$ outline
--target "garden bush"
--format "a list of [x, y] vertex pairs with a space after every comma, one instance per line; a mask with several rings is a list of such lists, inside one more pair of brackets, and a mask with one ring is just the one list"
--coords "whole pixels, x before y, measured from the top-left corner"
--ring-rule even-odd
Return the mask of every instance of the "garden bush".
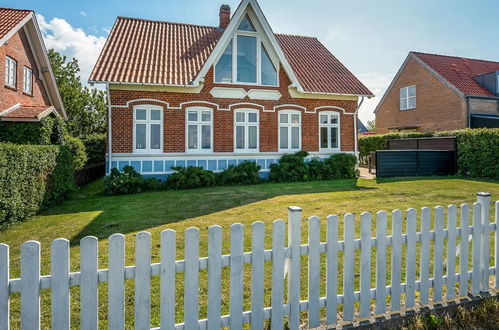
[[101, 164], [105, 162], [106, 144], [106, 134], [92, 134], [82, 138], [81, 137], [82, 141], [85, 146], [87, 154], [87, 166], [90, 165]]
[[281, 157], [278, 162], [270, 165], [270, 169], [269, 180], [275, 182], [291, 182], [304, 181], [308, 180], [308, 167], [304, 157], [308, 157], [308, 152], [301, 151], [293, 154], [286, 154]]
[[82, 168], [86, 165], [87, 161], [87, 157], [86, 148], [84, 144], [81, 139], [67, 135], [63, 144], [65, 146], [70, 150], [73, 156], [73, 165], [75, 171]]
[[134, 194], [143, 191], [153, 190], [159, 188], [160, 184], [159, 180], [154, 178], [145, 178], [140, 174], [131, 166], [125, 166], [122, 172], [115, 168], [112, 169], [110, 175], [104, 178], [104, 192], [108, 195], [117, 195]]
[[166, 187], [172, 189], [191, 189], [198, 188], [211, 187], [216, 185], [216, 181], [215, 174], [211, 171], [202, 169], [201, 167], [190, 166], [188, 167], [174, 167], [173, 169], [176, 173], [171, 174], [166, 182]]
[[255, 162], [251, 161], [247, 161], [237, 165], [231, 165], [225, 170], [221, 172], [216, 175], [218, 185], [256, 184], [261, 182], [261, 179], [259, 175], [260, 167]]
[[335, 154], [323, 161], [323, 177], [320, 179], [327, 180], [351, 179], [356, 177], [356, 166], [357, 160], [354, 155], [350, 154], [338, 153], [340, 154]]
[[5, 143], [0, 143], [0, 226], [4, 226], [16, 222], [21, 221], [36, 213], [42, 204], [47, 188], [47, 182], [48, 178], [56, 166], [56, 160], [61, 150], [56, 146], [24, 145], [17, 145]]

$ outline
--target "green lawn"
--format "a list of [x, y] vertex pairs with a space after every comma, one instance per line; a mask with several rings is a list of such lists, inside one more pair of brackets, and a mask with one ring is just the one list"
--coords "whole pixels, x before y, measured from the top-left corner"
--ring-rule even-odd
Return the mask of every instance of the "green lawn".
[[[266, 248], [270, 248], [271, 222], [279, 218], [286, 219], [288, 206], [295, 205], [302, 207], [304, 218], [316, 215], [323, 219], [330, 214], [344, 215], [349, 212], [359, 214], [364, 211], [376, 212], [382, 209], [386, 210], [428, 207], [476, 202], [476, 191], [491, 191], [493, 200], [499, 199], [499, 183], [457, 178], [430, 178], [419, 179], [351, 180], [295, 183], [291, 184], [266, 184], [251, 186], [221, 187], [186, 191], [165, 191], [126, 196], [107, 197], [102, 194], [102, 182], [98, 181], [82, 189], [70, 200], [43, 212], [29, 220], [0, 232], [0, 241], [11, 246], [11, 277], [19, 277], [19, 246], [26, 240], [39, 240], [42, 244], [42, 274], [48, 274], [50, 269], [49, 242], [60, 237], [71, 239], [71, 271], [79, 271], [79, 253], [78, 242], [83, 236], [92, 235], [99, 237], [99, 268], [105, 268], [107, 264], [107, 237], [118, 232], [126, 235], [127, 265], [134, 265], [134, 235], [141, 231], [149, 231], [153, 234], [152, 253], [153, 262], [159, 262], [159, 233], [165, 229], [177, 230], [177, 259], [183, 259], [183, 231], [191, 226], [201, 228], [200, 256], [207, 256], [207, 227], [216, 224], [223, 226], [223, 253], [229, 253], [229, 225], [238, 221], [245, 225], [245, 251], [250, 249], [250, 225], [255, 221], [264, 221], [266, 225]], [[153, 277], [151, 326], [159, 326], [159, 280]], [[127, 326], [133, 327], [133, 281], [127, 281], [126, 306]], [[101, 326], [107, 326], [107, 289], [104, 283], [99, 286], [100, 312]], [[200, 316], [205, 318], [207, 309], [206, 271], [200, 273]], [[50, 292], [45, 290], [42, 294], [42, 328], [50, 325]], [[75, 286], [72, 290], [72, 327], [78, 327], [79, 290]], [[177, 322], [181, 322], [183, 318], [182, 274], [178, 274]], [[19, 328], [19, 300], [17, 294], [12, 301], [12, 328]], [[244, 310], [250, 309], [250, 277], [245, 276]], [[229, 290], [228, 285], [223, 285], [222, 312], [227, 315]], [[270, 279], [266, 279], [266, 305], [270, 304]], [[302, 298], [306, 299], [307, 283], [302, 280]], [[325, 294], [325, 280], [321, 283], [321, 295]], [[228, 268], [223, 271], [224, 280], [228, 280]], [[341, 240], [343, 229], [340, 221], [339, 235]], [[306, 257], [303, 261], [303, 271], [306, 271]], [[323, 241], [326, 233], [324, 229], [321, 234]], [[303, 235], [304, 243], [307, 237], [305, 229]], [[245, 272], [249, 274], [249, 265]]]

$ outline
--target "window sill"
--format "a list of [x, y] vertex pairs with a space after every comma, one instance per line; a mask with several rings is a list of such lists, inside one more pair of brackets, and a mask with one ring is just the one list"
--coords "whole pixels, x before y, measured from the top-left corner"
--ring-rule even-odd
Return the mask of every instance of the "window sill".
[[33, 97], [33, 93], [23, 92], [23, 95], [30, 96], [28, 97]]
[[411, 108], [403, 109], [399, 109], [399, 111], [407, 111], [414, 110], [417, 108], [415, 107]]
[[6, 83], [5, 88], [6, 88], [10, 90], [15, 91], [17, 92], [18, 90], [15, 86], [7, 85]]

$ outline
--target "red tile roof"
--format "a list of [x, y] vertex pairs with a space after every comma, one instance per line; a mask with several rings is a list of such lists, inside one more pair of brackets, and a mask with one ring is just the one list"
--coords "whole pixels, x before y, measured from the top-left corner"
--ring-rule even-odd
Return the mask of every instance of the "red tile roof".
[[27, 119], [37, 119], [42, 113], [51, 108], [53, 108], [50, 106], [20, 106], [20, 107], [13, 110], [3, 115], [0, 117], [14, 119], [12, 118]]
[[425, 63], [465, 95], [480, 96], [496, 96], [472, 78], [475, 76], [496, 71], [499, 71], [499, 62], [450, 56], [431, 54], [416, 52], [410, 52]]
[[[158, 84], [187, 85], [194, 80], [216, 45], [223, 33], [219, 28], [213, 27], [122, 17], [118, 17], [89, 79], [92, 82], [116, 82]], [[316, 38], [284, 35], [275, 35], [303, 88], [308, 92], [368, 95], [373, 94], [326, 49]]]
[[28, 15], [33, 12], [30, 10], [26, 10], [6, 8], [0, 8], [0, 38], [2, 38], [6, 35], [18, 24]]
[[373, 95], [370, 91], [317, 39], [318, 38], [292, 35], [276, 34], [277, 39], [288, 61], [305, 91], [312, 92], [346, 94]]

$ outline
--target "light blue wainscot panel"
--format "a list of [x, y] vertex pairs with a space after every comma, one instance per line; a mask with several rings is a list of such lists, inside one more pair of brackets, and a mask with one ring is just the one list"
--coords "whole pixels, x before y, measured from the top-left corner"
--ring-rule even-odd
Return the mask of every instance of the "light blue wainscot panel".
[[266, 164], [266, 163], [265, 159], [258, 159], [257, 161], [257, 165], [260, 166], [261, 170], [267, 169]]
[[228, 164], [229, 166], [233, 165], [237, 165], [237, 160], [233, 159], [229, 159], [231, 160], [228, 160]]
[[141, 161], [131, 161], [130, 165], [138, 172], [141, 172], [142, 171], [141, 166]]
[[152, 161], [143, 161], [142, 164], [142, 172], [153, 172], [153, 167], [152, 169], [153, 164]]
[[186, 166], [186, 162], [183, 160], [177, 160], [176, 163], [176, 167], [184, 167]]
[[[175, 167], [175, 161], [171, 160], [172, 161], [168, 160], [170, 161], [165, 161], [165, 171], [168, 172], [173, 171], [173, 169], [171, 168]], [[176, 165], [179, 166], [181, 165]]]
[[164, 172], [164, 161], [154, 161], [154, 172]]
[[227, 169], [228, 166], [227, 161], [228, 160], [218, 160], [218, 170], [222, 171], [226, 169]]
[[118, 168], [121, 172], [122, 171], [124, 170], [124, 167], [130, 165], [130, 162], [128, 161], [120, 161], [119, 160], [118, 165], [119, 163]]
[[197, 161], [195, 160], [188, 160], [187, 163], [187, 167], [192, 166], [197, 166]]
[[197, 166], [203, 168], [203, 169], [207, 169], [207, 161], [205, 160], [198, 160]]
[[208, 167], [207, 169], [212, 171], [216, 171], [217, 169], [217, 160], [208, 160]]

